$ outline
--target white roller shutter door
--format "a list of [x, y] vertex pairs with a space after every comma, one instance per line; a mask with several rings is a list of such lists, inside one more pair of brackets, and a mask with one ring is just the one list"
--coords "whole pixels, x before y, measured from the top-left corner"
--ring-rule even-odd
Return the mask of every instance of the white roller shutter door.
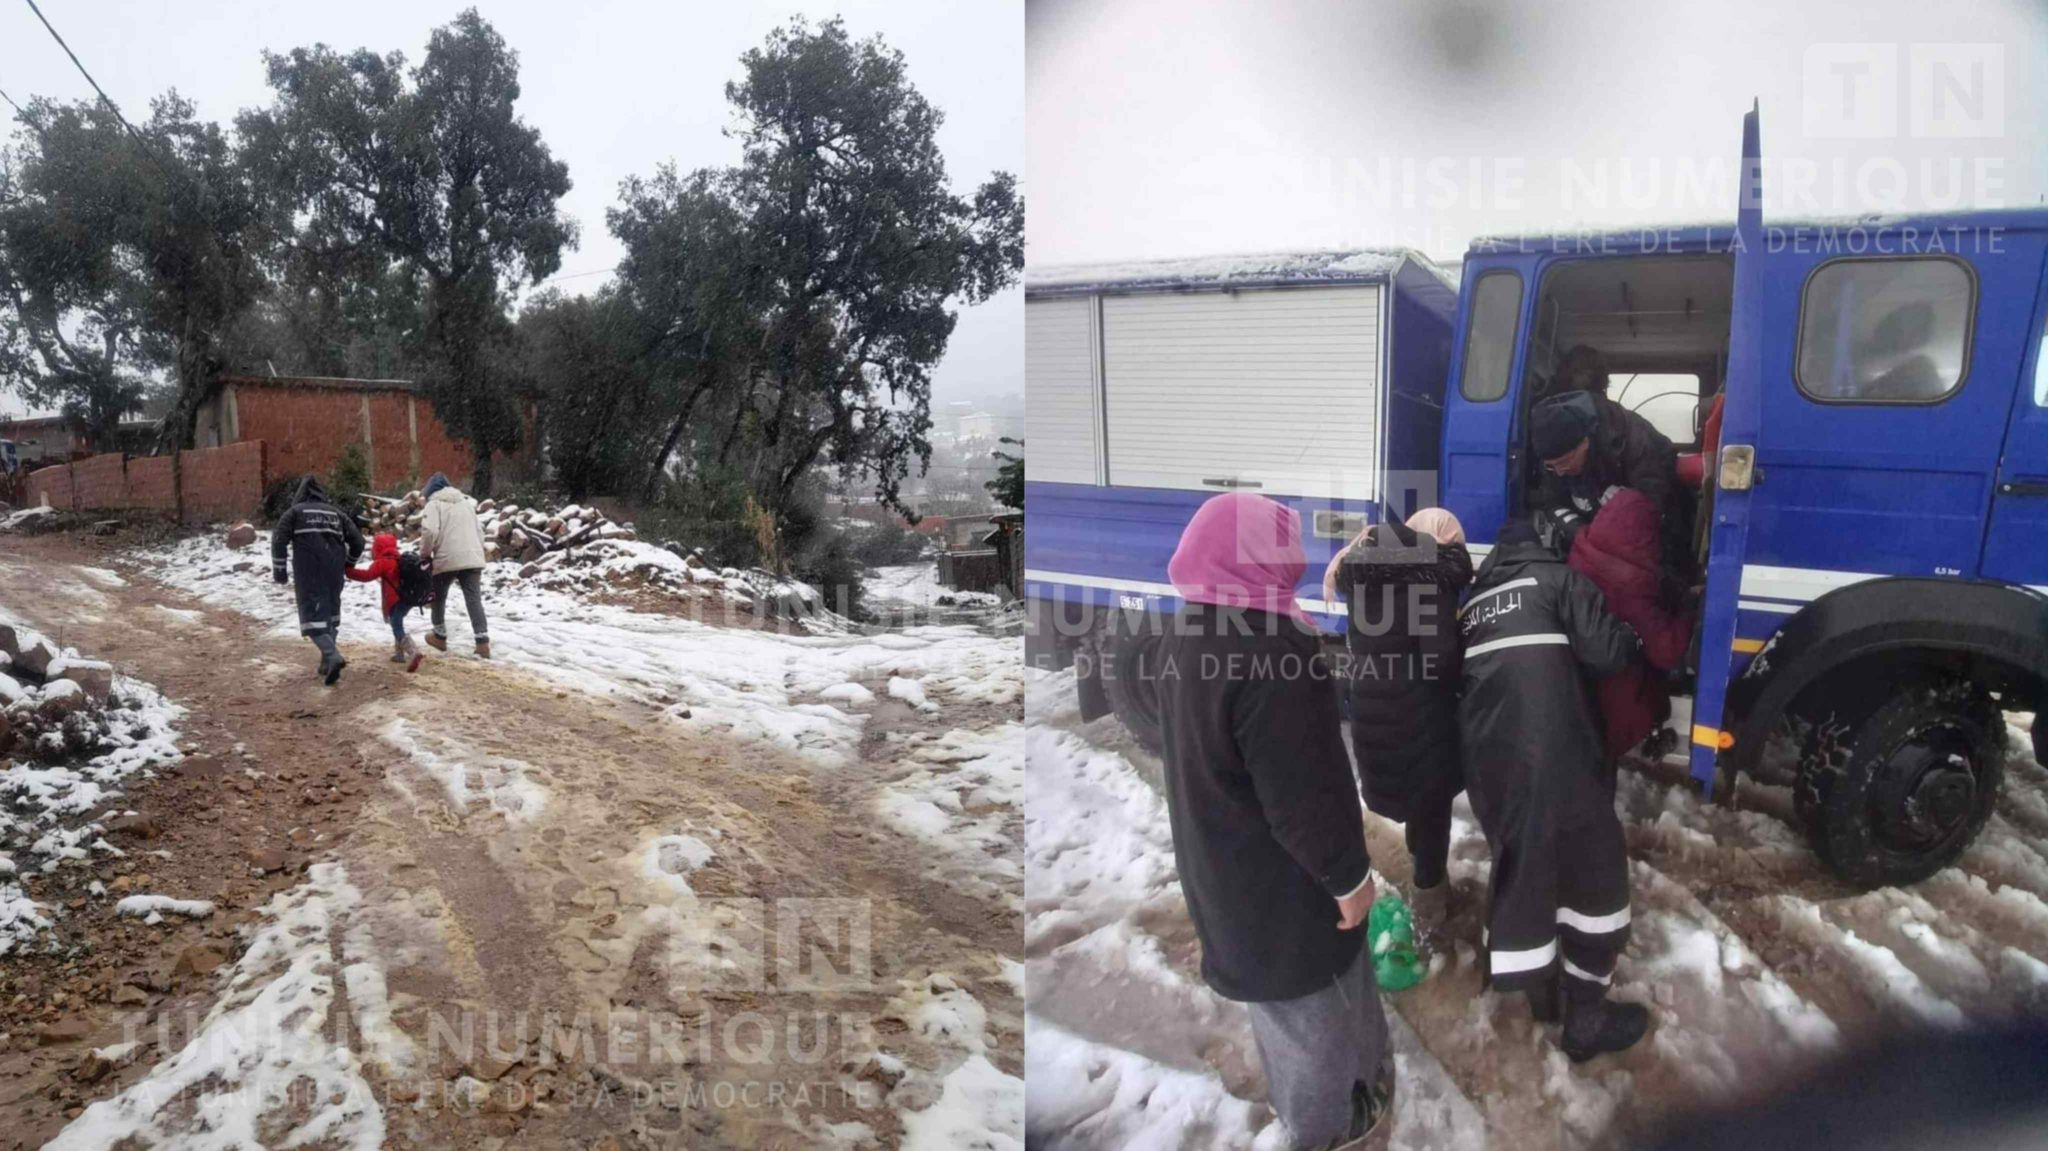
[[1099, 483], [1102, 457], [1098, 350], [1095, 327], [1095, 297], [1028, 301], [1026, 307], [1026, 478], [1036, 482]]
[[[1377, 497], [1381, 286], [1355, 287], [1113, 296], [1103, 299], [1103, 389], [1106, 396], [1108, 477], [1112, 485], [1218, 491], [1237, 486], [1263, 494], [1355, 499]], [[1034, 357], [1028, 384], [1034, 412], [1039, 375]], [[1041, 441], [1033, 438], [1027, 454], [1037, 455]]]

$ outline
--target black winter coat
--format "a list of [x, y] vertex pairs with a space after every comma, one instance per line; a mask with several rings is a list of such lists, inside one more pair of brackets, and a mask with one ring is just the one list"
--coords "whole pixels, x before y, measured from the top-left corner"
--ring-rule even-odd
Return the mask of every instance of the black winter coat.
[[1634, 488], [1647, 496], [1663, 520], [1669, 522], [1677, 490], [1675, 446], [1643, 417], [1600, 394], [1588, 392], [1597, 409], [1598, 419], [1585, 468], [1576, 476], [1557, 476], [1544, 471], [1537, 478], [1529, 505], [1535, 510], [1552, 513], [1565, 530], [1565, 549], [1600, 507], [1605, 492], [1611, 487]]
[[271, 532], [273, 576], [279, 583], [286, 579], [286, 549], [291, 548], [291, 571], [302, 634], [331, 631], [338, 625], [345, 569], [355, 564], [364, 550], [363, 535], [353, 520], [328, 501], [326, 491], [315, 477], [308, 475], [301, 481], [292, 506], [278, 519]]
[[1358, 959], [1365, 931], [1339, 931], [1336, 899], [1363, 884], [1370, 870], [1357, 785], [1342, 742], [1334, 673], [1320, 653], [1320, 638], [1302, 624], [1256, 611], [1188, 604], [1161, 643], [1158, 674], [1167, 795], [1178, 873], [1202, 950], [1202, 976], [1218, 994], [1237, 1001], [1272, 1001], [1299, 998], [1326, 986]]
[[1340, 583], [1347, 589], [1349, 612], [1346, 677], [1350, 693], [1352, 742], [1368, 806], [1376, 813], [1401, 823], [1456, 794], [1463, 786], [1459, 756], [1457, 703], [1460, 675], [1460, 645], [1456, 614], [1460, 595], [1474, 575], [1470, 555], [1463, 544], [1440, 545], [1432, 538], [1392, 522], [1375, 527], [1363, 544], [1349, 552], [1340, 567]]
[[[1529, 543], [1498, 545], [1480, 570], [1460, 619], [1464, 642], [1460, 723], [1467, 780], [1475, 807], [1494, 806], [1520, 802], [1531, 784], [1565, 776], [1575, 765], [1587, 765], [1597, 779], [1604, 745], [1588, 682], [1626, 669], [1640, 649], [1636, 634], [1607, 610], [1599, 589], [1587, 578], [1571, 570], [1554, 550]], [[1503, 787], [1488, 787], [1474, 777], [1476, 766], [1513, 765], [1500, 773]]]

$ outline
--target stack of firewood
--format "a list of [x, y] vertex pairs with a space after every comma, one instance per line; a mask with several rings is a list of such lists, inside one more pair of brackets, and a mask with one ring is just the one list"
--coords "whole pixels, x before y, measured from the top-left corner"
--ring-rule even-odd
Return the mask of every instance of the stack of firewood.
[[[593, 539], [636, 539], [632, 525], [615, 522], [594, 506], [572, 504], [554, 509], [523, 507], [486, 498], [476, 505], [480, 526], [485, 539], [487, 558], [528, 563], [550, 553], [566, 550]], [[426, 500], [422, 493], [416, 490], [399, 499], [366, 495], [369, 530], [394, 534], [403, 542], [417, 538]]]

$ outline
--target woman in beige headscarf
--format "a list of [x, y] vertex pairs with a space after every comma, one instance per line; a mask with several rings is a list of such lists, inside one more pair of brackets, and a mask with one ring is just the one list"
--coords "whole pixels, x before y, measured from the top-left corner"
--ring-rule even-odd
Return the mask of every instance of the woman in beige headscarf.
[[1326, 573], [1326, 589], [1342, 588], [1349, 605], [1346, 635], [1352, 745], [1369, 810], [1403, 824], [1413, 864], [1412, 905], [1418, 940], [1430, 950], [1441, 950], [1450, 909], [1447, 870], [1452, 802], [1463, 787], [1457, 708], [1461, 653], [1456, 618], [1460, 596], [1473, 577], [1473, 567], [1457, 517], [1442, 508], [1427, 508], [1402, 523], [1375, 525], [1344, 550]]
[[[1407, 519], [1406, 526], [1417, 532], [1428, 534], [1440, 544], [1464, 544], [1465, 539], [1461, 524], [1453, 513], [1441, 507], [1430, 507], [1419, 510]], [[1323, 595], [1326, 602], [1333, 602], [1337, 599], [1339, 569], [1346, 556], [1365, 542], [1373, 527], [1369, 525], [1334, 556], [1326, 568], [1322, 583]]]

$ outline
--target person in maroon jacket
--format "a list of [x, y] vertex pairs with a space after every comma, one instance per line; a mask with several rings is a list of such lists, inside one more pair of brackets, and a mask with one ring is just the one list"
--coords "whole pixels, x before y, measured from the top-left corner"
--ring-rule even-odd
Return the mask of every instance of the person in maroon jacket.
[[1610, 612], [1638, 633], [1643, 658], [1597, 683], [1596, 697], [1602, 719], [1605, 755], [1610, 766], [1659, 728], [1670, 716], [1670, 700], [1662, 678], [1681, 663], [1691, 642], [1691, 615], [1665, 609], [1658, 510], [1644, 493], [1628, 487], [1614, 493], [1572, 543], [1567, 565], [1599, 587]]

